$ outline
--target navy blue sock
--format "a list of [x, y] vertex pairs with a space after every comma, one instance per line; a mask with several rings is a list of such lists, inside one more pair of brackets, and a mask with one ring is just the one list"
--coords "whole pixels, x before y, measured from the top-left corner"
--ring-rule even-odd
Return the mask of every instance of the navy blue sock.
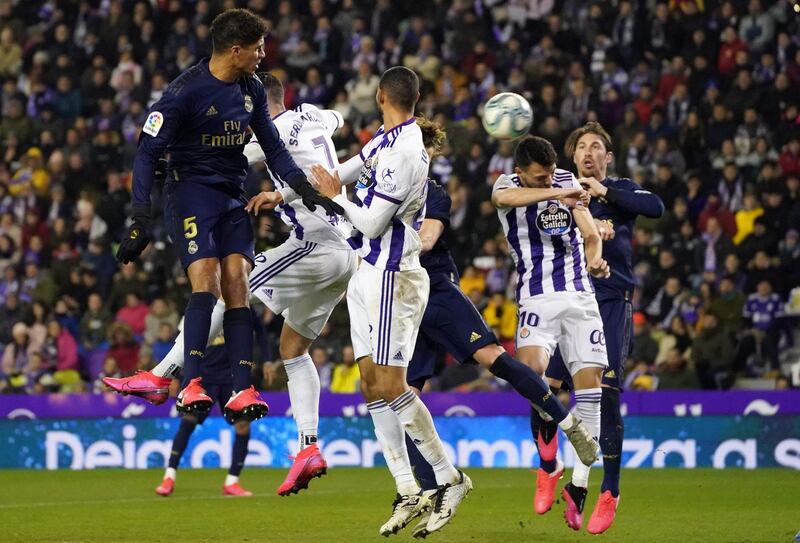
[[211, 323], [211, 315], [218, 298], [208, 292], [197, 292], [191, 294], [186, 307], [183, 330], [184, 334], [184, 361], [183, 378], [184, 386], [192, 379], [200, 376], [201, 365], [208, 342]]
[[415, 476], [422, 490], [434, 490], [438, 487], [434, 471], [431, 465], [424, 458], [411, 438], [406, 433], [405, 440], [411, 466]]
[[185, 419], [182, 419], [178, 430], [173, 439], [171, 452], [168, 464], [169, 467], [177, 469], [183, 454], [190, 438], [196, 427], [196, 422]]
[[495, 361], [490, 368], [492, 374], [507, 381], [517, 392], [551, 416], [557, 424], [567, 416], [568, 412], [559, 401], [556, 394], [552, 394], [551, 390], [541, 377], [530, 368], [507, 353], [503, 353]]
[[609, 490], [615, 498], [619, 495], [619, 486], [622, 449], [624, 434], [624, 423], [620, 410], [620, 390], [608, 387], [602, 387], [601, 408], [601, 422], [600, 443], [603, 456], [603, 481], [601, 487], [601, 492]]
[[253, 330], [252, 315], [250, 309], [245, 307], [226, 310], [224, 314], [223, 327], [226, 349], [233, 376], [233, 389], [237, 392], [250, 387], [252, 383], [253, 359]]
[[243, 469], [244, 463], [248, 453], [248, 445], [250, 437], [250, 433], [249, 432], [245, 434], [236, 433], [232, 451], [232, 459], [229, 474], [238, 477]]

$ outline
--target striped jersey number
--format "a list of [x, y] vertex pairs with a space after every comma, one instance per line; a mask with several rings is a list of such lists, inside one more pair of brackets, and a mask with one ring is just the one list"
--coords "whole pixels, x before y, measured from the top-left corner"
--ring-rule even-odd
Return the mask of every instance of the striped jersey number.
[[320, 136], [312, 139], [311, 141], [315, 149], [322, 147], [324, 150], [329, 169], [333, 169], [335, 167], [332, 155], [324, 136]]
[[532, 328], [538, 326], [539, 322], [539, 317], [536, 313], [530, 312], [522, 311], [519, 316], [519, 322], [521, 326], [527, 326]]

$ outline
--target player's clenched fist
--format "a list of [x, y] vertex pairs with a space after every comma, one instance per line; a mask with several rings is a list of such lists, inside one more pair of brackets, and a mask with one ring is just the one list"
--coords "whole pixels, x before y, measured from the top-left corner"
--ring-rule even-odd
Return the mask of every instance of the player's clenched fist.
[[591, 197], [597, 198], [602, 197], [606, 194], [608, 189], [599, 181], [593, 177], [582, 177], [577, 180], [589, 193]]
[[607, 220], [603, 220], [595, 219], [594, 221], [602, 241], [604, 241], [613, 239], [615, 236], [615, 231], [611, 223]]
[[117, 253], [117, 259], [120, 263], [125, 264], [135, 261], [141, 254], [147, 246], [150, 241], [150, 228], [151, 224], [150, 213], [150, 206], [146, 204], [134, 204], [133, 209], [132, 222], [119, 246]]
[[597, 278], [606, 278], [610, 277], [611, 272], [610, 267], [606, 261], [602, 258], [597, 258], [588, 263], [588, 270], [591, 275]]
[[590, 199], [589, 193], [586, 191], [579, 188], [564, 188], [566, 189], [561, 189], [563, 193], [559, 198], [562, 203], [568, 207], [573, 208], [580, 204], [581, 205], [588, 207]]

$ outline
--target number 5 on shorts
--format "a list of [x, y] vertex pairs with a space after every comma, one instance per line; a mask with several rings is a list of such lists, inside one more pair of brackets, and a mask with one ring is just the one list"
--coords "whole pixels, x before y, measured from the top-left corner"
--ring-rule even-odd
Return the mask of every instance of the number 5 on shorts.
[[197, 226], [195, 222], [197, 216], [195, 216], [185, 218], [183, 222], [184, 232], [184, 237], [187, 239], [191, 239], [197, 236], [198, 232]]

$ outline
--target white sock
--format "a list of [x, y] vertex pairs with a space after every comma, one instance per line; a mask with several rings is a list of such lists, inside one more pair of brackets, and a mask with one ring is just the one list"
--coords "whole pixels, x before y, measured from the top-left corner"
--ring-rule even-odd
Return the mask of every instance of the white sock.
[[239, 482], [239, 478], [240, 477], [229, 474], [227, 474], [225, 479], [224, 486], [229, 486], [235, 484]]
[[391, 403], [391, 408], [396, 413], [406, 432], [417, 446], [421, 454], [432, 467], [436, 476], [437, 484], [442, 485], [460, 480], [460, 474], [448, 459], [441, 441], [436, 431], [431, 415], [424, 403], [409, 389]]
[[[601, 394], [602, 390], [598, 387], [589, 389], [575, 390], [576, 411], [578, 416], [586, 427], [593, 439], [599, 440], [601, 417]], [[590, 466], [584, 465], [576, 458], [575, 464], [572, 477], [572, 484], [579, 487], [588, 488], [588, 483]]]
[[403, 426], [395, 413], [384, 400], [379, 400], [366, 405], [374, 423], [376, 437], [381, 445], [384, 456], [390, 471], [395, 479], [398, 494], [407, 495], [417, 494], [420, 490], [412, 471], [405, 443], [405, 434]]
[[[150, 372], [159, 377], [179, 377], [184, 364], [184, 332], [181, 330], [169, 352], [155, 368]], [[216, 304], [212, 313], [209, 337], [209, 343], [215, 339], [222, 331], [225, 306], [223, 299], [219, 299]]]
[[168, 467], [165, 472], [164, 478], [168, 478], [174, 481], [176, 480], [177, 471], [176, 468]]
[[575, 418], [572, 413], [568, 413], [566, 417], [562, 421], [557, 424], [563, 430], [571, 428], [575, 423]]
[[317, 442], [319, 411], [320, 385], [319, 377], [310, 355], [306, 353], [298, 357], [285, 360], [284, 365], [288, 378], [288, 387], [293, 415], [298, 429], [299, 451]]

